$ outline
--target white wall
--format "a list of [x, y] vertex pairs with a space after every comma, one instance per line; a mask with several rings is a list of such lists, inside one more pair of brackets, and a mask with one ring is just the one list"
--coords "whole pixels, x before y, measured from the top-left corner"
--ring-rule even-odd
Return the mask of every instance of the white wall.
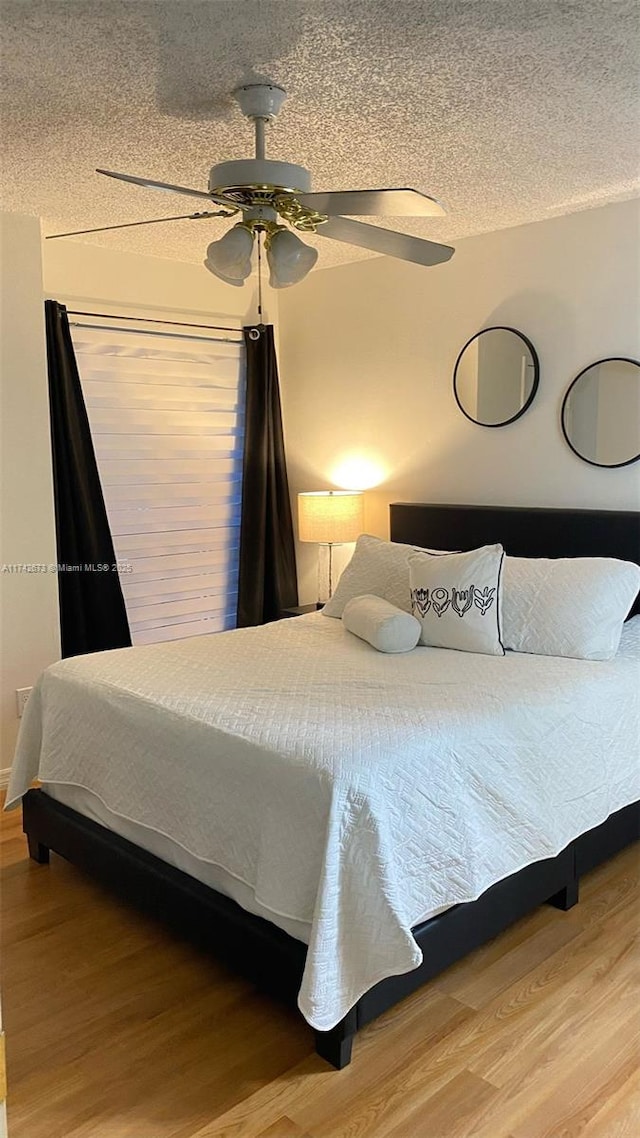
[[[168, 261], [157, 258], [121, 252], [71, 241], [59, 240], [44, 242], [43, 266], [45, 296], [73, 306], [78, 302], [90, 302], [97, 310], [127, 314], [131, 311], [164, 318], [184, 318], [185, 314], [201, 316], [206, 323], [238, 326], [256, 320], [256, 302], [255, 289], [251, 282], [241, 288], [228, 285], [217, 279], [201, 265]], [[265, 292], [264, 315], [265, 322], [275, 320], [277, 295], [267, 288]]]
[[[0, 559], [1, 564], [56, 564], [44, 322], [42, 295], [41, 237], [38, 218], [4, 214], [1, 219], [2, 248], [1, 279], [0, 417], [1, 472]], [[0, 691], [0, 770], [10, 767], [19, 722], [16, 716], [15, 689], [33, 686], [41, 670], [59, 657], [57, 579], [54, 573], [0, 573], [0, 660], [2, 676]]]
[[[387, 535], [388, 502], [396, 500], [637, 509], [639, 501], [638, 466], [603, 471], [583, 463], [566, 447], [558, 422], [562, 396], [572, 378], [589, 363], [609, 354], [640, 358], [640, 265], [637, 254], [640, 225], [640, 203], [636, 200], [460, 241], [451, 262], [429, 270], [384, 257], [314, 273], [302, 284], [280, 294], [281, 362], [287, 449], [293, 492], [349, 484], [338, 469], [346, 460], [361, 457], [380, 467], [379, 486], [366, 496], [366, 527], [372, 532]], [[490, 429], [471, 424], [458, 410], [452, 392], [452, 373], [459, 349], [477, 330], [489, 325], [511, 325], [531, 338], [541, 361], [540, 391], [525, 416], [509, 427]], [[316, 554], [313, 546], [298, 548], [303, 600], [314, 599]]]

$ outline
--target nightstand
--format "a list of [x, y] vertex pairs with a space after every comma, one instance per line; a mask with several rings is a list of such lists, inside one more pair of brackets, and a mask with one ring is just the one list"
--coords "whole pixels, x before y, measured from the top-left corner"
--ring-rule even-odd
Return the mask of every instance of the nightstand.
[[325, 606], [314, 603], [300, 606], [295, 606], [283, 609], [280, 614], [280, 619], [291, 618], [318, 611]]

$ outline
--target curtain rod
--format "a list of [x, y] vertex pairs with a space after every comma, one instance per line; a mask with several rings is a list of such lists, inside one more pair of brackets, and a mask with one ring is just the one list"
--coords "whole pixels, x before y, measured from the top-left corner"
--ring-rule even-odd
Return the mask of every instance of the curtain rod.
[[68, 315], [94, 317], [107, 319], [122, 320], [183, 327], [206, 329], [239, 333], [241, 329], [225, 326], [216, 326], [150, 318], [138, 317], [128, 315], [116, 314], [108, 314], [90, 311], [82, 311], [67, 309]]
[[[193, 341], [200, 341], [204, 343], [230, 343], [242, 346], [243, 342], [242, 338], [204, 336], [193, 333], [168, 332], [151, 329], [134, 328], [129, 330], [128, 334], [137, 335], [146, 335], [176, 339], [187, 339]], [[87, 321], [69, 320], [69, 326], [75, 328], [84, 328], [103, 331], [108, 330], [107, 326], [93, 323]], [[175, 322], [177, 327], [191, 327], [191, 325], [182, 326]]]

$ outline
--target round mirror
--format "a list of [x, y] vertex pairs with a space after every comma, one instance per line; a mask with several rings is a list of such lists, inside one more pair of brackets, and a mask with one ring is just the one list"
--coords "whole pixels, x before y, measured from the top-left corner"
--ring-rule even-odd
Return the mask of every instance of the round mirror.
[[562, 428], [568, 445], [584, 461], [600, 467], [621, 467], [632, 463], [640, 459], [640, 362], [625, 358], [612, 358], [598, 361], [585, 369], [573, 380], [564, 397], [561, 416]]
[[516, 420], [527, 410], [535, 395], [539, 380], [539, 361], [533, 345], [522, 333], [508, 327], [495, 327], [486, 329], [475, 335], [462, 349], [455, 365], [453, 385], [455, 398], [462, 412], [471, 420], [480, 425], [491, 427], [503, 426]]

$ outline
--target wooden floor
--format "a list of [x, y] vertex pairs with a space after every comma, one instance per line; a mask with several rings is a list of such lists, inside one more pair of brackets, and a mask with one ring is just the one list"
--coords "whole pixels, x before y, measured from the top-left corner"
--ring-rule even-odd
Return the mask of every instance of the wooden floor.
[[357, 1037], [352, 1065], [340, 1073], [329, 1068], [314, 1054], [311, 1033], [300, 1019], [104, 892], [55, 855], [47, 868], [28, 861], [17, 812], [3, 818], [3, 996], [8, 1052], [10, 1138], [546, 1138], [636, 1138], [640, 1135], [638, 895], [638, 852], [631, 848], [584, 880], [581, 903], [567, 914], [545, 906], [377, 1021]]

